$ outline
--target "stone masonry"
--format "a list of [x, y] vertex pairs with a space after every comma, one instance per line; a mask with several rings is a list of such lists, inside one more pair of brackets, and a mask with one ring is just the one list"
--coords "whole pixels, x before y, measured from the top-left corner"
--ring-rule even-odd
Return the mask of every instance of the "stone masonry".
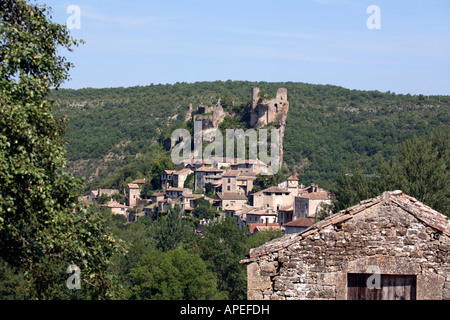
[[450, 299], [450, 219], [399, 191], [382, 193], [379, 197], [362, 202], [358, 205], [335, 214], [315, 224], [301, 233], [276, 239], [250, 251], [249, 257], [241, 262], [247, 264], [248, 282], [248, 300], [263, 299], [287, 300], [302, 299], [347, 299], [347, 274], [369, 274], [374, 266], [380, 274], [393, 275], [411, 275], [416, 277], [416, 299]]

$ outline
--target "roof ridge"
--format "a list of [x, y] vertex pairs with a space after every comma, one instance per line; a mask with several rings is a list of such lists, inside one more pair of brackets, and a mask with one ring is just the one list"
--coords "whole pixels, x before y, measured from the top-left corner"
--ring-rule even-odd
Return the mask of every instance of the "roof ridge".
[[249, 253], [249, 258], [242, 260], [241, 263], [245, 263], [250, 262], [257, 258], [282, 249], [287, 247], [296, 242], [330, 225], [334, 225], [353, 218], [357, 214], [371, 207], [378, 205], [384, 205], [390, 203], [399, 207], [411, 214], [420, 221], [433, 228], [449, 236], [450, 236], [450, 218], [442, 214], [412, 197], [405, 194], [399, 189], [394, 191], [387, 191], [376, 197], [362, 201], [358, 204], [342, 210], [314, 224], [301, 232], [294, 235], [286, 235], [268, 242], [256, 248], [251, 249]]

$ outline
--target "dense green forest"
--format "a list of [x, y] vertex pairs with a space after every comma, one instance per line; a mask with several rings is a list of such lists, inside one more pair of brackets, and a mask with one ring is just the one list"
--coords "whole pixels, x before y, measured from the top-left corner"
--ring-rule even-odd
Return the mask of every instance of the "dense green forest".
[[182, 122], [190, 102], [195, 112], [197, 105], [214, 105], [220, 97], [226, 110], [234, 113], [236, 119], [226, 118], [224, 125], [239, 127], [245, 119], [245, 106], [251, 98], [251, 87], [258, 86], [264, 92], [274, 95], [278, 87], [287, 87], [290, 104], [285, 133], [284, 146], [285, 154], [284, 159], [289, 171], [296, 173], [304, 185], [314, 182], [329, 188], [333, 187], [339, 172], [350, 170], [352, 162], [359, 162], [362, 168], [370, 173], [382, 159], [388, 159], [398, 152], [400, 144], [408, 139], [431, 132], [436, 127], [450, 122], [450, 96], [405, 95], [388, 92], [352, 90], [330, 85], [315, 85], [302, 83], [282, 82], [214, 81], [205, 82], [150, 85], [125, 88], [85, 89], [61, 89], [52, 93], [55, 113], [59, 116], [66, 116], [69, 120], [65, 137], [67, 141], [67, 154], [71, 171], [87, 178], [89, 187], [107, 186], [104, 181], [114, 181], [109, 176], [121, 174], [124, 179], [134, 179], [146, 174], [145, 160], [154, 159], [156, 154], [164, 154], [161, 144], [163, 138], [169, 137], [173, 129], [187, 125]]

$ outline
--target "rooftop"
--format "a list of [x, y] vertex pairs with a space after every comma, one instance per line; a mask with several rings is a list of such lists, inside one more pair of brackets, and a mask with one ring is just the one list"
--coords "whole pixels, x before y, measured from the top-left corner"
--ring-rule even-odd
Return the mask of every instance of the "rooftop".
[[138, 179], [132, 182], [134, 184], [144, 184], [146, 183], [146, 179], [144, 178], [142, 179]]
[[330, 196], [328, 192], [324, 191], [320, 191], [318, 192], [304, 193], [297, 196], [296, 198], [301, 198], [318, 199], [330, 199]]
[[197, 169], [194, 171], [199, 172], [222, 172], [225, 170], [219, 169], [218, 169], [211, 167], [201, 167]]
[[248, 224], [250, 233], [253, 234], [256, 230], [260, 231], [264, 230], [279, 229], [280, 229], [280, 225], [277, 223], [250, 223]]
[[248, 199], [245, 195], [237, 193], [218, 193], [217, 195], [220, 200], [248, 200]]
[[240, 175], [240, 172], [237, 170], [230, 170], [226, 172], [223, 176], [224, 177], [236, 177]]
[[275, 187], [269, 187], [269, 188], [262, 190], [254, 194], [269, 193], [290, 193], [290, 191], [283, 188]]
[[309, 227], [314, 224], [314, 219], [312, 218], [298, 218], [298, 219], [291, 221], [285, 224], [286, 227]]

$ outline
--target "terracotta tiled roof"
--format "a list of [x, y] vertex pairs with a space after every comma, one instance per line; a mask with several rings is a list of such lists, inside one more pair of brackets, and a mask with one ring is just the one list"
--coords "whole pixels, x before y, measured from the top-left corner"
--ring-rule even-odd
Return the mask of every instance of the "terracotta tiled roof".
[[289, 205], [279, 208], [278, 211], [285, 211], [283, 212], [288, 211], [293, 211], [293, 209], [294, 205], [292, 204], [290, 205]]
[[236, 193], [218, 193], [217, 196], [218, 196], [220, 200], [248, 200], [248, 199], [245, 195]]
[[183, 193], [180, 195], [186, 198], [189, 198], [194, 199], [194, 200], [205, 196], [202, 194], [195, 194]]
[[139, 189], [139, 188], [138, 184], [133, 183], [129, 183], [131, 184], [128, 184], [128, 188], [131, 189]]
[[201, 167], [197, 169], [194, 171], [199, 172], [222, 172], [225, 170], [219, 169], [218, 169], [210, 167]]
[[298, 219], [291, 221], [285, 224], [285, 226], [290, 227], [309, 227], [314, 224], [314, 219], [310, 218], [298, 218]]
[[289, 181], [299, 181], [299, 179], [293, 175], [292, 175], [286, 180]]
[[329, 193], [325, 191], [318, 191], [320, 192], [305, 193], [301, 194], [298, 196], [296, 197], [301, 198], [318, 199], [329, 199], [330, 197]]
[[350, 219], [369, 208], [375, 206], [392, 204], [401, 208], [416, 218], [423, 223], [437, 230], [450, 237], [450, 218], [442, 214], [420, 202], [416, 199], [405, 194], [400, 190], [386, 192], [375, 198], [362, 201], [357, 205], [351, 207], [340, 211], [327, 217], [327, 218], [312, 225], [305, 230], [297, 234], [289, 235], [270, 241], [257, 248], [250, 250], [249, 258], [241, 261], [243, 263], [251, 262], [255, 258], [269, 253], [278, 251], [295, 243], [314, 233], [319, 231], [328, 226], [338, 224]]
[[230, 170], [226, 172], [223, 176], [224, 177], [236, 177], [240, 175], [240, 172], [237, 170]]
[[273, 211], [271, 212], [269, 212], [265, 209], [261, 210], [260, 210], [249, 212], [246, 214], [253, 215], [259, 215], [272, 216], [276, 216], [277, 214], [277, 213]]
[[272, 229], [280, 229], [280, 225], [277, 223], [250, 223], [248, 224], [250, 233], [253, 234], [255, 231], [255, 229], [263, 230]]
[[190, 172], [188, 171], [192, 172], [192, 170], [188, 168], [186, 168], [173, 172], [173, 175], [178, 175], [186, 172]]
[[108, 202], [108, 203], [103, 206], [105, 206], [109, 208], [126, 208], [128, 207], [115, 201], [112, 201]]
[[144, 184], [146, 183], [146, 179], [145, 178], [143, 179], [138, 179], [132, 182], [134, 184]]
[[286, 189], [277, 187], [269, 187], [269, 188], [262, 190], [254, 194], [267, 193], [290, 193], [290, 191]]
[[166, 193], [170, 191], [182, 192], [186, 191], [186, 188], [182, 188], [170, 187], [172, 188], [167, 188], [166, 191]]

